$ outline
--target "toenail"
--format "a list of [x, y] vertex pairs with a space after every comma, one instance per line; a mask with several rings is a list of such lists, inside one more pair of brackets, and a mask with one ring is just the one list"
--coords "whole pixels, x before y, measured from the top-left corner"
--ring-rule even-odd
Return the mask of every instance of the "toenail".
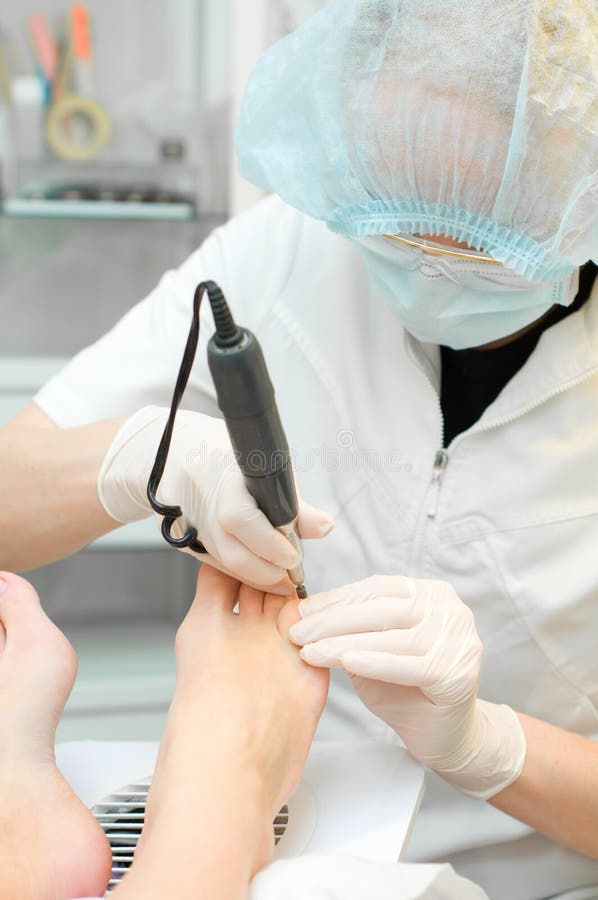
[[0, 577], [0, 594], [4, 593], [8, 587], [8, 583], [4, 578]]

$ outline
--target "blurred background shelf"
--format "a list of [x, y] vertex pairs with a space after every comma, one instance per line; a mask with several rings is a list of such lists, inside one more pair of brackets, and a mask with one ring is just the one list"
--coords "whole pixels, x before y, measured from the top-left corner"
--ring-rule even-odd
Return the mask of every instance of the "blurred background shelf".
[[46, 200], [32, 200], [25, 198], [14, 198], [5, 200], [0, 209], [5, 216], [53, 218], [98, 219], [149, 220], [165, 220], [186, 221], [195, 218], [195, 209], [191, 204], [123, 202]]
[[[200, 191], [200, 171], [181, 160], [173, 159], [154, 164], [102, 162], [70, 163], [45, 158], [34, 161], [17, 161], [12, 166], [12, 189], [18, 188], [18, 195], [4, 197], [0, 210], [5, 216], [60, 218], [158, 220], [189, 220], [197, 217]], [[184, 146], [180, 140], [164, 145], [184, 154]]]

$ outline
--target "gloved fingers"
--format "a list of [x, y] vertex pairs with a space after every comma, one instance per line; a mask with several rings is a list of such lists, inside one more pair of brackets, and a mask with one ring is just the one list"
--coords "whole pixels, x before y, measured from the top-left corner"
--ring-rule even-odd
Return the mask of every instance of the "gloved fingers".
[[303, 645], [323, 639], [345, 635], [358, 635], [365, 632], [381, 632], [397, 629], [411, 628], [419, 623], [423, 617], [422, 609], [413, 598], [401, 598], [394, 597], [375, 597], [363, 603], [339, 607], [338, 605], [302, 619], [292, 630], [291, 638], [297, 645]]
[[313, 595], [301, 602], [300, 609], [302, 619], [334, 607], [364, 604], [376, 598], [385, 597], [391, 597], [400, 600], [413, 599], [416, 593], [414, 580], [399, 576], [373, 576], [364, 580]]
[[299, 561], [297, 552], [286, 538], [272, 526], [266, 517], [260, 510], [246, 488], [240, 473], [236, 473], [223, 480], [218, 501], [218, 520], [221, 528], [228, 534], [240, 541], [252, 554], [285, 571], [294, 568]]
[[329, 514], [318, 508], [304, 501], [300, 497], [299, 504], [299, 511], [297, 525], [300, 536], [304, 539], [320, 539], [329, 535], [332, 531], [334, 527], [334, 520]]
[[424, 656], [428, 649], [428, 644], [425, 634], [420, 629], [408, 629], [365, 633], [329, 638], [309, 644], [301, 649], [301, 656], [307, 662], [313, 665], [328, 667], [344, 667], [344, 658], [347, 653], [354, 652], [369, 652], [391, 656], [400, 656], [404, 655], [418, 657]]
[[308, 503], [304, 500], [295, 470], [293, 468], [293, 474], [298, 501], [299, 510], [298, 514], [297, 527], [299, 534], [302, 539], [317, 539], [325, 537], [334, 529], [334, 519], [326, 512]]
[[215, 544], [207, 548], [213, 551], [208, 554], [198, 554], [188, 549], [184, 552], [253, 588], [275, 594], [286, 596], [292, 596], [295, 590], [286, 572], [251, 554], [247, 548], [234, 538], [221, 532], [217, 538]]
[[423, 688], [429, 686], [430, 678], [430, 668], [428, 656], [402, 655], [391, 652], [382, 652], [369, 650], [351, 649], [344, 653], [342, 657], [342, 666], [348, 674], [397, 685]]
[[281, 580], [285, 574], [284, 570], [275, 566], [255, 555], [240, 541], [235, 537], [216, 528], [212, 536], [208, 548], [213, 556], [217, 557], [229, 571], [243, 582], [255, 587], [265, 589]]

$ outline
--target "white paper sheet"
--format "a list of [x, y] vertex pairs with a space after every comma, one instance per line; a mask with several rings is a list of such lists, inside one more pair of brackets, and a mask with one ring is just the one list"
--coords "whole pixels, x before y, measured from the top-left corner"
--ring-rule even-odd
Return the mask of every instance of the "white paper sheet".
[[[303, 776], [304, 793], [313, 795], [316, 803], [301, 802], [302, 817], [315, 816], [315, 821], [304, 822], [302, 846], [297, 847], [297, 842], [281, 841], [278, 857], [305, 852], [321, 854], [340, 854], [384, 862], [395, 862], [404, 851], [423, 792], [423, 770], [405, 751], [395, 746], [376, 743], [313, 742]], [[157, 743], [93, 742], [63, 743], [57, 746], [57, 762], [67, 780], [86, 805], [90, 807], [119, 788], [153, 773], [158, 747]]]
[[[310, 752], [296, 806], [297, 815], [306, 818], [297, 838], [308, 855], [285, 859], [285, 847], [291, 857], [297, 849], [297, 841], [281, 842], [277, 861], [258, 876], [252, 885], [250, 900], [415, 900], [488, 900], [482, 890], [456, 875], [450, 866], [394, 864], [405, 848], [423, 792], [423, 770], [399, 747], [373, 743], [315, 742]], [[119, 788], [150, 775], [154, 768], [158, 747], [156, 743], [77, 742], [58, 745], [57, 756], [59, 767], [76, 792], [89, 807]]]
[[249, 900], [489, 900], [483, 890], [457, 875], [449, 865], [384, 864], [342, 857], [311, 856], [276, 862], [257, 876], [251, 886]]
[[489, 900], [483, 890], [457, 875], [449, 865], [385, 864], [343, 857], [319, 856], [306, 856], [298, 859], [278, 862], [266, 869], [255, 878], [251, 887], [250, 900], [349, 900]]

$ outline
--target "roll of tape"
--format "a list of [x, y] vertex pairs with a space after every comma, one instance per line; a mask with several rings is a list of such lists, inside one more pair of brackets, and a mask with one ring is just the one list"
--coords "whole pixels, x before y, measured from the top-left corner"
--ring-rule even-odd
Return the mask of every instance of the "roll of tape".
[[[93, 99], [75, 94], [70, 94], [61, 99], [53, 105], [48, 115], [46, 126], [46, 137], [49, 145], [56, 156], [67, 161], [87, 161], [97, 156], [108, 143], [112, 133], [111, 121], [105, 109]], [[77, 119], [82, 119], [87, 133], [85, 139], [81, 141], [74, 135], [77, 130]]]

